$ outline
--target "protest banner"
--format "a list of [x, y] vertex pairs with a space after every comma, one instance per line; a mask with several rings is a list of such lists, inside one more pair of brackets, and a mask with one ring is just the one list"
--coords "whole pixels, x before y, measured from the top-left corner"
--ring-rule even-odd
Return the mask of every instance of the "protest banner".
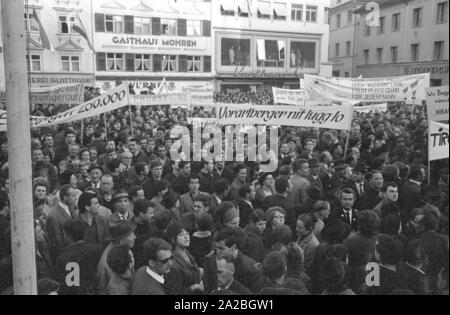
[[0, 110], [0, 132], [5, 131], [7, 131], [7, 112], [3, 110]]
[[428, 121], [449, 121], [449, 86], [443, 86], [441, 87], [436, 87], [430, 88], [426, 90], [427, 98], [427, 105]]
[[31, 127], [35, 128], [51, 126], [74, 121], [85, 119], [116, 110], [129, 105], [129, 92], [127, 84], [123, 84], [118, 87], [106, 93], [87, 102], [66, 111], [50, 117], [31, 117]]
[[388, 104], [386, 103], [382, 103], [384, 104], [378, 104], [370, 105], [366, 106], [354, 107], [354, 111], [360, 113], [380, 112], [386, 112], [388, 109]]
[[[63, 85], [51, 87], [37, 88], [32, 88], [30, 94], [31, 100], [31, 104], [41, 104], [54, 105], [56, 106], [66, 104], [70, 106], [75, 106], [84, 103], [84, 84], [72, 84], [70, 85]], [[0, 102], [4, 102], [6, 98], [6, 95], [4, 91], [0, 91]]]
[[240, 125], [244, 124], [263, 125], [291, 126], [302, 127], [316, 127], [350, 131], [353, 113], [353, 106], [349, 105], [337, 106], [298, 106], [294, 107], [290, 106], [267, 106], [265, 105], [257, 106], [238, 104], [217, 104], [217, 118], [220, 125]]
[[190, 97], [190, 105], [193, 106], [207, 106], [212, 107], [214, 102], [213, 97], [213, 88], [211, 87], [207, 87], [199, 88], [191, 87], [187, 86], [189, 87], [184, 87], [182, 88], [182, 92], [188, 94]]
[[284, 89], [273, 87], [273, 91], [274, 103], [277, 104], [299, 105], [305, 105], [306, 100], [305, 98], [305, 94], [304, 90], [298, 90]]
[[431, 161], [449, 158], [449, 124], [443, 124], [431, 121], [429, 123], [429, 137], [428, 141], [429, 151], [429, 161]]
[[305, 93], [309, 100], [328, 102], [335, 101], [370, 102], [396, 102], [403, 101], [410, 102], [417, 104], [426, 99], [425, 89], [429, 88], [430, 74], [423, 74], [407, 76], [376, 78], [327, 78], [311, 75], [305, 75]]
[[172, 105], [177, 107], [188, 108], [190, 103], [190, 95], [187, 93], [178, 93], [174, 94], [170, 94], [148, 95], [130, 95], [130, 105], [139, 106], [153, 106], [168, 105]]

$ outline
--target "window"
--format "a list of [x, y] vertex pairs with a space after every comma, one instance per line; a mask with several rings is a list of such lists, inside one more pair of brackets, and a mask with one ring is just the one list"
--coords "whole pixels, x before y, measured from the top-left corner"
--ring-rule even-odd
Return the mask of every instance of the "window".
[[121, 53], [107, 53], [107, 61], [106, 59], [107, 67], [107, 71], [124, 71], [124, 55]]
[[448, 3], [447, 1], [445, 2], [438, 3], [437, 8], [437, 22], [438, 24], [447, 22], [447, 11]]
[[346, 44], [346, 56], [351, 56], [352, 54], [352, 43], [351, 41], [347, 41]]
[[62, 71], [65, 72], [80, 72], [80, 57], [78, 56], [61, 56]]
[[420, 28], [422, 25], [422, 12], [423, 12], [422, 8], [415, 8], [413, 11], [413, 27], [416, 28]]
[[291, 41], [290, 46], [291, 49], [290, 54], [290, 68], [302, 68], [313, 69], [317, 67], [316, 60], [316, 43], [312, 42], [303, 42]]
[[396, 63], [398, 62], [398, 46], [393, 46], [395, 47], [391, 47], [391, 62], [395, 64]]
[[317, 16], [318, 8], [317, 6], [313, 6], [307, 5], [306, 8], [306, 16], [305, 18], [306, 22], [311, 22], [316, 23], [317, 21]]
[[285, 21], [287, 16], [286, 5], [285, 3], [274, 3], [274, 11], [273, 9], [274, 15], [273, 14], [274, 20], [278, 20]]
[[339, 57], [340, 53], [340, 45], [341, 44], [337, 43], [335, 45], [335, 56], [338, 57]]
[[138, 17], [134, 17], [134, 33], [137, 35], [151, 35], [151, 19], [149, 18]]
[[123, 16], [105, 15], [105, 26], [106, 32], [115, 33], [123, 33]]
[[366, 49], [368, 50], [364, 50], [363, 52], [364, 64], [367, 65], [369, 64], [370, 50]]
[[201, 70], [201, 57], [199, 56], [188, 56], [187, 59], [187, 71], [190, 72], [200, 72]]
[[272, 14], [272, 12], [270, 6], [270, 2], [266, 1], [258, 1], [258, 6], [257, 15], [259, 19], [270, 19]]
[[392, 19], [392, 31], [395, 32], [399, 31], [400, 29], [400, 13], [395, 13], [397, 14], [393, 14]]
[[228, 16], [233, 16], [235, 15], [235, 11], [233, 6], [229, 0], [223, 0], [221, 4], [221, 15]]
[[177, 35], [177, 20], [175, 19], [161, 19], [161, 35]]
[[63, 16], [59, 16], [58, 23], [58, 30], [59, 34], [69, 34], [73, 32], [73, 26], [75, 22], [75, 17]]
[[371, 26], [367, 25], [365, 27], [365, 36], [370, 36], [371, 34]]
[[350, 72], [345, 72], [345, 77], [348, 78], [350, 77]]
[[434, 44], [434, 60], [439, 61], [439, 60], [443, 60], [444, 54], [444, 41], [436, 41]]
[[42, 71], [41, 62], [41, 56], [39, 55], [31, 55], [31, 60], [29, 55], [26, 56], [27, 61], [28, 71], [33, 72], [38, 72]]
[[419, 61], [419, 44], [412, 44], [411, 47], [411, 60], [412, 62], [416, 62]]
[[27, 31], [34, 33], [39, 32], [39, 26], [35, 19], [34, 20], [33, 15], [31, 12], [30, 14], [24, 13], [25, 29]]
[[285, 42], [280, 40], [271, 40], [257, 39], [257, 67], [284, 67], [285, 63]]
[[353, 23], [353, 11], [351, 10], [347, 12], [347, 25], [352, 25]]
[[332, 77], [340, 77], [340, 71], [338, 70], [332, 72]]
[[378, 34], [384, 34], [385, 30], [385, 17], [380, 17], [379, 22], [378, 30]]
[[378, 64], [382, 64], [383, 62], [383, 48], [377, 48], [377, 62]]
[[187, 36], [201, 36], [201, 23], [203, 23], [199, 20], [187, 20]]
[[250, 39], [221, 38], [221, 66], [235, 66], [248, 67], [251, 65], [250, 60], [250, 50], [251, 43]]
[[151, 56], [148, 54], [136, 54], [135, 57], [135, 71], [151, 71]]
[[303, 5], [297, 4], [292, 4], [291, 16], [291, 20], [294, 21], [303, 21]]
[[163, 73], [164, 72], [176, 72], [177, 70], [177, 56], [175, 55], [163, 55], [162, 58], [162, 64], [161, 64]]
[[239, 2], [238, 9], [238, 16], [243, 17], [249, 17], [249, 4], [251, 4], [246, 2], [248, 1], [242, 0]]
[[336, 28], [340, 28], [341, 26], [341, 14], [338, 14], [336, 17]]

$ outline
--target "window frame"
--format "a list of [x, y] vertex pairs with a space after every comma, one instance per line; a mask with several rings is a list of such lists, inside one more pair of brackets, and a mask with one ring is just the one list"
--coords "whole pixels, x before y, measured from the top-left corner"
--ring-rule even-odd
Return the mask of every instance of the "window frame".
[[379, 25], [377, 29], [377, 34], [384, 34], [385, 32], [385, 23], [386, 19], [385, 16], [379, 18]]
[[[42, 66], [43, 64], [42, 55], [38, 54], [27, 54], [26, 56], [27, 66], [28, 72], [43, 72]], [[33, 63], [33, 57], [38, 57], [39, 65], [39, 69], [37, 70], [34, 68]]]
[[[433, 57], [433, 61], [440, 61], [444, 60], [444, 59], [445, 41], [435, 41], [434, 44]], [[440, 44], [440, 48], [439, 53], [436, 48], [437, 48], [437, 44]], [[439, 56], [437, 56], [437, 51], [439, 54]]]
[[352, 41], [346, 41], [346, 56], [349, 57], [352, 55]]
[[[198, 37], [202, 36], [202, 21], [200, 20], [186, 20], [186, 34], [187, 36]], [[198, 29], [199, 31], [197, 35], [193, 34], [189, 34], [189, 24], [194, 22], [198, 23]]]
[[363, 64], [365, 65], [369, 65], [370, 63], [370, 49], [366, 49], [364, 50], [363, 51]]
[[[62, 15], [58, 15], [58, 21], [57, 19], [58, 27], [58, 34], [63, 35], [69, 35], [77, 33], [73, 31], [73, 27], [75, 23], [75, 16], [68, 15], [64, 15], [60, 14]], [[63, 32], [62, 24], [67, 24], [68, 31], [67, 33]], [[65, 21], [61, 21], [61, 18], [65, 18], [67, 20]]]
[[[33, 14], [34, 13], [24, 12], [24, 22], [26, 23], [25, 26], [25, 31], [29, 31], [31, 35], [32, 34], [36, 34], [40, 32], [39, 24], [38, 24], [34, 18], [32, 18]], [[36, 30], [32, 30], [32, 27], [33, 23]], [[40, 14], [38, 13], [37, 13], [38, 15]]]
[[384, 50], [384, 48], [377, 48], [377, 64], [383, 64]]
[[335, 57], [338, 58], [340, 57], [340, 43], [335, 43]]
[[[179, 60], [178, 55], [174, 55], [166, 54], [161, 56], [161, 72], [171, 73], [178, 72], [178, 66]], [[164, 70], [164, 57], [169, 57], [168, 64], [173, 65], [173, 62], [175, 62], [174, 70]], [[174, 59], [176, 60], [172, 60], [172, 57], [176, 58]]]
[[[105, 32], [108, 33], [123, 34], [124, 32], [124, 20], [125, 20], [123, 15], [107, 14], [105, 14]], [[116, 21], [116, 18], [120, 18], [121, 19], [120, 24], [121, 22], [121, 27], [120, 31], [118, 31], [117, 26], [118, 21]], [[108, 23], [112, 23], [113, 30], [111, 31], [109, 31], [107, 25]], [[112, 17], [112, 19], [107, 19], [107, 17]]]
[[[291, 6], [291, 21], [302, 22], [303, 22], [304, 18], [304, 5], [302, 4], [294, 4], [294, 2]], [[298, 12], [300, 12], [300, 19], [297, 19], [298, 15]], [[293, 15], [294, 17], [294, 19], [292, 19], [292, 17]], [[293, 14], [294, 12], [294, 15]]]
[[[438, 3], [437, 4], [437, 9], [436, 24], [442, 24], [447, 23], [448, 19], [448, 13], [447, 15], [448, 9], [448, 1], [443, 1]], [[440, 11], [440, 6], [443, 5], [443, 9], [441, 10]], [[443, 19], [439, 19], [441, 18], [442, 15], [443, 17]]]
[[[148, 54], [140, 53], [138, 54], [134, 54], [134, 71], [137, 72], [153, 72], [152, 65], [153, 59], [151, 54]], [[149, 65], [149, 69], [147, 70], [144, 69], [144, 66], [146, 61], [148, 61]], [[142, 67], [142, 69], [140, 70], [138, 69], [137, 62], [140, 61], [141, 63], [140, 67]], [[141, 58], [138, 58], [138, 56], [141, 56]], [[144, 58], [147, 56], [148, 56], [148, 58]]]
[[413, 43], [415, 44], [411, 44], [411, 62], [418, 62], [420, 58], [420, 44], [418, 43]]
[[[152, 35], [152, 21], [150, 17], [146, 17], [136, 16], [134, 18], [134, 34], [137, 35]], [[148, 20], [148, 29], [149, 31], [148, 33], [144, 32], [145, 27], [143, 26], [147, 25], [147, 23], [142, 22], [145, 20]], [[141, 31], [140, 33], [137, 32], [138, 28], [137, 23], [139, 20]]]
[[[68, 73], [73, 73], [71, 72], [80, 73], [81, 71], [81, 57], [77, 55], [62, 55], [60, 56], [61, 66], [61, 72]], [[65, 61], [69, 66], [69, 70], [64, 70], [64, 65]], [[74, 64], [77, 63], [78, 65], [78, 70], [74, 70]], [[63, 58], [68, 58], [68, 60], [63, 60]], [[75, 58], [79, 59], [76, 61], [73, 59]]]
[[[106, 53], [106, 71], [111, 72], [125, 72], [126, 70], [126, 66], [125, 61], [126, 63], [125, 53]], [[112, 55], [111, 54], [115, 56], [112, 59], [114, 63], [114, 68], [112, 71], [108, 66], [108, 61], [112, 60], [111, 59], [108, 55]], [[118, 69], [117, 65], [117, 61], [122, 61], [122, 69]], [[119, 55], [123, 55], [122, 56], [121, 58], [116, 57]]]
[[[165, 36], [178, 36], [178, 20], [175, 18], [161, 18], [160, 23], [160, 35]], [[164, 21], [170, 21], [174, 22], [172, 30], [176, 31], [175, 32], [174, 34], [171, 34], [170, 31], [171, 30], [170, 25], [172, 24], [164, 23], [162, 22]], [[168, 34], [163, 32], [163, 29], [164, 25], [167, 25], [167, 29], [169, 32]]]
[[398, 62], [399, 46], [391, 46], [391, 63], [393, 64], [397, 64]]
[[[305, 12], [305, 22], [312, 23], [318, 23], [318, 6], [314, 5], [306, 5]], [[314, 20], [312, 18], [313, 14], [312, 14], [313, 12], [315, 17]], [[308, 17], [309, 15], [309, 19]]]
[[[421, 28], [422, 26], [423, 8], [424, 7], [418, 7], [413, 9], [413, 13], [412, 18], [413, 18], [412, 25], [413, 28]], [[419, 12], [418, 16], [416, 16], [416, 12]]]
[[[287, 43], [286, 41], [282, 39], [268, 38], [256, 38], [256, 67], [259, 68], [270, 68], [281, 69], [285, 67], [286, 65], [287, 60], [286, 59]], [[278, 55], [281, 51], [280, 46], [281, 48], [280, 43], [283, 43], [284, 49], [284, 59], [278, 59], [280, 60], [274, 59], [259, 59], [258, 52], [258, 42], [260, 41], [264, 41], [265, 53], [265, 58], [267, 58], [266, 42], [276, 42], [276, 43], [278, 50]], [[261, 65], [259, 64], [262, 63]]]
[[401, 13], [394, 13], [392, 16], [392, 32], [399, 32], [401, 28]]
[[[192, 73], [196, 73], [203, 72], [203, 57], [201, 56], [186, 56], [187, 60], [187, 72]], [[191, 71], [189, 70], [189, 66], [191, 65], [193, 66], [194, 64], [198, 64], [198, 70], [196, 71]], [[197, 58], [199, 59], [197, 60], [193, 60]], [[192, 59], [192, 60], [189, 59], [193, 58]]]

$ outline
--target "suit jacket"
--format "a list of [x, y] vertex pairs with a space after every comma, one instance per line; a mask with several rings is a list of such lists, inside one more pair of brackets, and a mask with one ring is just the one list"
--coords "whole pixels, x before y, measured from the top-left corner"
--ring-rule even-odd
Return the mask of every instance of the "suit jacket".
[[215, 179], [213, 175], [208, 173], [201, 173], [199, 174], [200, 190], [208, 193], [211, 194], [213, 193], [214, 187]]
[[131, 284], [130, 295], [166, 295], [165, 290], [162, 284], [161, 284], [148, 274], [146, 270], [146, 266], [139, 268]]
[[155, 186], [158, 181], [156, 180], [152, 177], [150, 177], [144, 182], [143, 182], [142, 186], [144, 191], [145, 197], [146, 199], [151, 200], [156, 194], [155, 190]]
[[[122, 221], [117, 211], [112, 214], [112, 215], [109, 219], [109, 225], [114, 225]], [[134, 216], [132, 211], [129, 211], [127, 221], [131, 221]]]
[[401, 262], [397, 268], [397, 271], [403, 281], [408, 287], [412, 291], [417, 295], [424, 295], [428, 293], [427, 290], [426, 279], [425, 281], [426, 276], [425, 273], [421, 272], [418, 270], [413, 268], [405, 262]]
[[413, 182], [409, 181], [404, 184], [403, 189], [400, 196], [401, 198], [403, 209], [407, 214], [409, 214], [411, 210], [422, 207], [424, 198], [423, 199], [422, 191], [421, 187], [417, 184]]
[[250, 290], [235, 279], [234, 279], [232, 283], [228, 288], [230, 291], [238, 295], [251, 295], [253, 294]]
[[[180, 216], [182, 216], [186, 213], [193, 212], [194, 208], [194, 199], [190, 192], [187, 193], [182, 195], [181, 195], [179, 200], [180, 202], [180, 206], [179, 210], [180, 212]], [[198, 193], [203, 194], [208, 194], [201, 191]]]
[[362, 209], [365, 210], [371, 210], [377, 206], [381, 201], [383, 199], [381, 196], [379, 191], [373, 188], [369, 185], [367, 185], [367, 188], [364, 194], [363, 199], [363, 205]]
[[[356, 196], [356, 200], [354, 204], [354, 207], [357, 209], [364, 209], [363, 206], [363, 198], [364, 194], [361, 194], [354, 181], [349, 180], [344, 184], [344, 188], [350, 188], [355, 192]], [[364, 192], [366, 191], [368, 186], [366, 182], [364, 182]]]
[[347, 224], [351, 226], [351, 230], [353, 231], [357, 231], [359, 227], [358, 214], [358, 210], [354, 209], [351, 210], [352, 215], [351, 216], [351, 221], [348, 220], [345, 212], [343, 208], [342, 207], [333, 211], [332, 216], [332, 218], [334, 218], [338, 219]]
[[86, 231], [84, 240], [90, 244], [97, 244], [103, 247], [107, 246], [109, 242], [106, 239], [110, 236], [109, 229], [109, 216], [95, 215], [95, 216], [90, 227], [87, 222], [81, 217], [79, 219], [81, 220], [88, 226]]
[[134, 156], [133, 155], [132, 164], [134, 166], [139, 163], [144, 163], [148, 164], [150, 162], [146, 154], [145, 154], [141, 151], [139, 151], [138, 155]]
[[210, 209], [210, 213], [215, 219], [215, 214], [220, 205], [220, 204], [215, 195], [213, 195], [215, 194], [211, 195]]
[[72, 219], [72, 215], [66, 212], [59, 204], [49, 210], [46, 223], [47, 231], [50, 243], [50, 252], [53, 259], [57, 259], [56, 258], [60, 253], [61, 249], [65, 247], [63, 225], [68, 221]]
[[239, 198], [238, 201], [239, 210], [240, 222], [240, 227], [245, 228], [250, 222], [250, 215], [254, 210], [254, 205], [245, 201], [241, 198]]
[[189, 178], [182, 175], [180, 175], [172, 181], [172, 187], [175, 192], [179, 195], [181, 195], [185, 194], [189, 192], [189, 188], [188, 186], [189, 182]]
[[297, 242], [298, 245], [303, 249], [304, 253], [304, 261], [305, 269], [308, 270], [312, 267], [316, 249], [319, 245], [319, 242], [315, 235], [311, 232], [312, 233], [303, 238], [299, 238]]
[[189, 263], [181, 256], [176, 252], [175, 252], [173, 256], [173, 263], [168, 274], [166, 275], [165, 280], [165, 288], [167, 293], [173, 295], [182, 295], [191, 294], [195, 293], [191, 291], [190, 286], [197, 284], [201, 282], [200, 273], [199, 267], [197, 265], [193, 256], [188, 252]]

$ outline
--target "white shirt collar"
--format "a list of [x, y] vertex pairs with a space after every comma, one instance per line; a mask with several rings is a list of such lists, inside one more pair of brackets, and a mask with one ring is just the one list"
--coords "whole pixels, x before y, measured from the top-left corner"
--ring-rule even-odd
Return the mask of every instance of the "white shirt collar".
[[157, 274], [148, 267], [146, 269], [147, 274], [153, 278], [159, 283], [163, 285], [164, 285], [165, 281], [163, 276]]
[[218, 195], [214, 195], [219, 204], [223, 203], [221, 202], [223, 201], [216, 196]]
[[69, 207], [60, 201], [59, 204], [59, 205], [69, 216], [73, 216], [72, 215], [70, 211]]
[[417, 181], [410, 179], [411, 182], [415, 183], [420, 186], [421, 186], [421, 183]]

